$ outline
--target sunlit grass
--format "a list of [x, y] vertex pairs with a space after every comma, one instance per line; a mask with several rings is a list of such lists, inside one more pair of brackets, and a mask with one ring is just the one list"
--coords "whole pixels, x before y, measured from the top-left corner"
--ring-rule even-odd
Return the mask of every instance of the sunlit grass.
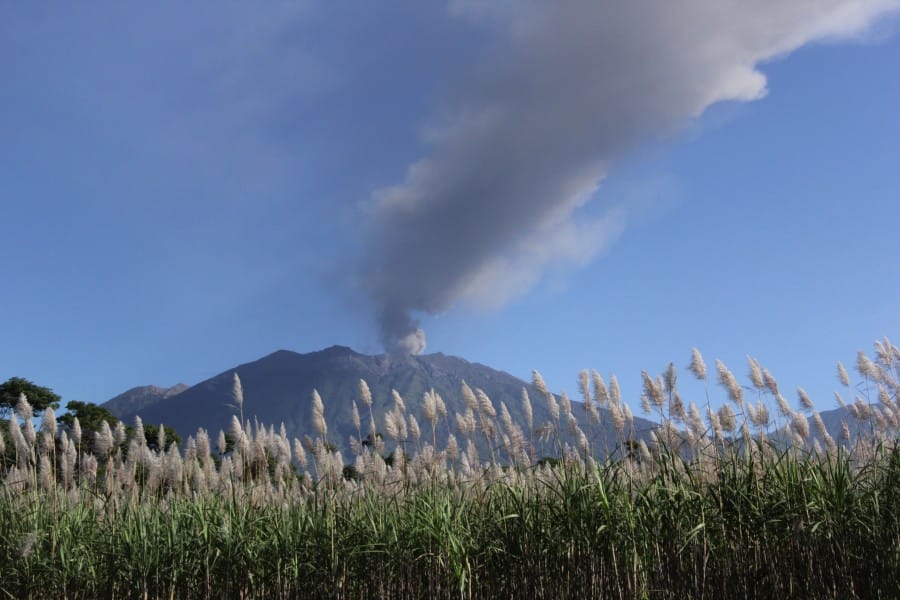
[[[5, 432], [0, 484], [0, 594], [12, 598], [470, 598], [493, 597], [576, 598], [892, 598], [900, 587], [900, 449], [897, 445], [900, 351], [886, 341], [876, 346], [876, 360], [858, 359], [859, 398], [849, 406], [857, 420], [845, 436], [826, 437], [813, 410], [791, 411], [769, 373], [751, 361], [752, 404], [737, 390], [735, 377], [721, 364], [716, 374], [728, 397], [727, 409], [704, 411], [679, 397], [674, 371], [644, 379], [646, 408], [662, 422], [649, 443], [632, 436], [630, 409], [597, 374], [581, 375], [584, 405], [551, 396], [522, 400], [552, 402], [550, 423], [515, 423], [480, 390], [462, 390], [466, 408], [461, 415], [448, 414], [441, 398], [426, 397], [426, 423], [413, 422], [399, 396], [385, 422], [386, 441], [370, 426], [347, 444], [346, 455], [326, 440], [327, 427], [316, 402], [318, 437], [289, 441], [282, 431], [235, 420], [221, 449], [213, 450], [205, 431], [191, 437], [181, 451], [155, 452], [138, 435], [128, 439], [103, 427], [89, 456], [69, 429], [50, 436], [49, 423], [35, 430], [24, 404]], [[617, 440], [599, 440], [592, 433], [604, 418], [614, 421]], [[705, 381], [706, 369], [696, 352], [690, 370]], [[553, 457], [536, 454], [539, 440], [555, 449]], [[366, 417], [366, 386], [360, 397]], [[536, 373], [537, 390], [547, 390]]]

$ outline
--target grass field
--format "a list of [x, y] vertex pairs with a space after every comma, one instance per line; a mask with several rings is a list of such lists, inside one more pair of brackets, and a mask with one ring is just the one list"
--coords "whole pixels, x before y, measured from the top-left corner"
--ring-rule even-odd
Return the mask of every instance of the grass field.
[[[661, 421], [651, 444], [630, 439], [630, 411], [613, 384], [590, 372], [581, 374], [582, 403], [552, 396], [535, 373], [540, 398], [522, 397], [524, 414], [530, 415], [530, 402], [547, 402], [553, 419], [548, 423], [513, 423], [505, 406], [495, 406], [480, 390], [461, 389], [467, 410], [449, 416], [440, 397], [426, 393], [423, 425], [406, 413], [406, 400], [398, 396], [381, 428], [368, 418], [371, 399], [362, 381], [355, 411], [359, 433], [342, 451], [329, 437], [320, 397], [313, 398], [315, 437], [289, 441], [281, 431], [235, 418], [230, 430], [211, 437], [202, 429], [180, 448], [155, 452], [140, 435], [105, 426], [94, 432], [58, 428], [52, 412], [36, 423], [24, 398], [2, 438], [0, 477], [0, 597], [26, 598], [896, 598], [900, 592], [900, 449], [897, 445], [900, 350], [886, 341], [877, 343], [875, 357], [858, 356], [856, 384], [840, 366], [839, 377], [857, 398], [847, 404], [855, 425], [832, 437], [801, 392], [799, 410], [791, 409], [769, 372], [750, 360], [750, 383], [745, 388], [721, 362], [713, 375], [728, 398], [719, 411], [680, 401], [674, 369], [657, 378], [644, 374], [643, 408]], [[611, 418], [619, 435], [615, 441], [592, 439], [592, 426]], [[535, 456], [535, 437], [558, 442], [555, 456]], [[710, 375], [696, 351], [689, 370], [705, 382]], [[235, 401], [241, 406], [240, 382], [236, 380]], [[486, 460], [475, 441], [491, 450]], [[90, 434], [92, 453], [83, 451]]]

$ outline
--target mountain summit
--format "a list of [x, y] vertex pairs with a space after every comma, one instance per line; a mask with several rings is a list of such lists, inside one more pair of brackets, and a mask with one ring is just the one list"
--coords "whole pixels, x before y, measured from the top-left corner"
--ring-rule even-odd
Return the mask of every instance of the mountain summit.
[[[450, 419], [466, 410], [461, 391], [463, 382], [487, 395], [499, 414], [504, 403], [513, 420], [525, 428], [526, 419], [522, 406], [522, 389], [527, 390], [532, 403], [534, 429], [551, 419], [547, 399], [530, 384], [507, 373], [459, 358], [438, 353], [423, 355], [364, 355], [343, 346], [333, 346], [305, 355], [282, 349], [255, 361], [237, 366], [173, 395], [160, 395], [156, 400], [143, 403], [124, 403], [120, 396], [103, 405], [123, 421], [131, 422], [137, 414], [146, 423], [166, 423], [186, 437], [202, 426], [212, 434], [227, 429], [236, 410], [232, 398], [234, 372], [239, 375], [244, 391], [244, 418], [277, 427], [283, 422], [290, 438], [314, 433], [312, 421], [312, 392], [316, 389], [324, 401], [329, 440], [345, 448], [349, 436], [360, 436], [353, 422], [353, 402], [357, 402], [362, 420], [362, 438], [367, 434], [368, 409], [360, 403], [359, 381], [364, 379], [372, 393], [372, 409], [378, 430], [383, 432], [384, 416], [394, 405], [392, 390], [396, 390], [402, 397], [409, 413], [415, 415], [424, 428], [426, 424], [422, 411], [423, 394], [432, 388], [444, 399]], [[608, 445], [615, 435], [607, 412], [603, 411], [600, 427], [593, 431]], [[437, 429], [442, 441], [455, 427], [454, 421], [444, 420]], [[654, 424], [635, 418], [635, 432], [642, 437]], [[583, 425], [585, 415], [580, 404], [576, 402], [572, 412]]]

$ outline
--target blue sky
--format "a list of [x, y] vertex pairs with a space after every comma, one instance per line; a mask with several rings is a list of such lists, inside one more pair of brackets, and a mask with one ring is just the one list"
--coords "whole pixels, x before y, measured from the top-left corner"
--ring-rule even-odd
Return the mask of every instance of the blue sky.
[[0, 6], [0, 205], [3, 220], [0, 377], [25, 376], [71, 399], [101, 402], [134, 385], [193, 383], [281, 348], [305, 352], [340, 343], [369, 354], [400, 343], [419, 326], [427, 335], [427, 351], [454, 354], [526, 377], [537, 367], [554, 389], [576, 392], [576, 374], [584, 367], [618, 375], [627, 400], [638, 406], [641, 369], [658, 374], [671, 361], [684, 368], [695, 345], [711, 363], [720, 357], [745, 381], [747, 353], [759, 359], [789, 391], [802, 384], [821, 408], [831, 408], [835, 361], [849, 364], [878, 337], [900, 338], [900, 258], [895, 229], [900, 219], [900, 52], [896, 1], [783, 2], [758, 19], [738, 2], [683, 2], [675, 24], [663, 26], [640, 10], [660, 6], [648, 1], [618, 15], [613, 3], [563, 2], [552, 12], [539, 3], [458, 1], [360, 5], [346, 2], [149, 4], [97, 3], [47, 8], [30, 2]]

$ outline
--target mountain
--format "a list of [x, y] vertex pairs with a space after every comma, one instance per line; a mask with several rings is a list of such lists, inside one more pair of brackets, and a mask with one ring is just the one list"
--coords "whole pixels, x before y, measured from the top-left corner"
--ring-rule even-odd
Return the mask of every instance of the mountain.
[[164, 388], [152, 385], [134, 387], [105, 402], [103, 406], [115, 415], [132, 415], [164, 399], [177, 395], [189, 388], [187, 384], [179, 383], [172, 387]]
[[[374, 414], [378, 430], [384, 431], [384, 414], [393, 408], [392, 389], [400, 392], [409, 413], [416, 415], [425, 438], [431, 438], [430, 426], [422, 414], [423, 394], [432, 388], [442, 396], [451, 419], [466, 409], [460, 390], [464, 381], [473, 389], [479, 388], [488, 395], [499, 414], [501, 402], [505, 403], [514, 421], [527, 430], [522, 401], [522, 388], [528, 389], [533, 409], [535, 428], [551, 419], [546, 399], [531, 385], [507, 373], [441, 353], [414, 356], [364, 355], [342, 346], [334, 346], [320, 351], [304, 354], [280, 350], [253, 362], [239, 365], [176, 394], [145, 395], [146, 402], [127, 402], [121, 399], [133, 389], [103, 405], [125, 422], [131, 422], [137, 414], [146, 423], [164, 423], [173, 427], [185, 438], [202, 426], [215, 436], [220, 429], [227, 430], [234, 412], [232, 395], [234, 372], [239, 375], [243, 389], [245, 418], [277, 427], [284, 422], [289, 438], [312, 434], [312, 391], [317, 390], [323, 399], [329, 440], [345, 448], [350, 435], [358, 436], [352, 417], [353, 401], [358, 403], [365, 437], [367, 431], [368, 409], [359, 403], [359, 380], [365, 380], [372, 391]], [[597, 448], [613, 448], [616, 437], [608, 412], [602, 411], [601, 425], [588, 427], [581, 403], [573, 402], [573, 412]], [[651, 422], [635, 418], [635, 430], [642, 438], [654, 426]], [[439, 446], [456, 426], [445, 421], [439, 425]]]

